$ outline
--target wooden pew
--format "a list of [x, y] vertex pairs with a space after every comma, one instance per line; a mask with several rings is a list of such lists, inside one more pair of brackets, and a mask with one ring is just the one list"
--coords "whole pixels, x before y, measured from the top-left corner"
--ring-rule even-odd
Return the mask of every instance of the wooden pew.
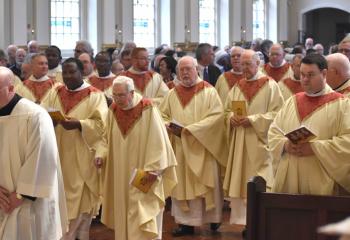
[[248, 182], [247, 203], [247, 226], [246, 239], [249, 240], [332, 240], [337, 238], [317, 234], [317, 228], [326, 224], [339, 221], [344, 219], [350, 215], [350, 197], [338, 196], [302, 195], [291, 194], [266, 193], [266, 181], [261, 177], [254, 177]]

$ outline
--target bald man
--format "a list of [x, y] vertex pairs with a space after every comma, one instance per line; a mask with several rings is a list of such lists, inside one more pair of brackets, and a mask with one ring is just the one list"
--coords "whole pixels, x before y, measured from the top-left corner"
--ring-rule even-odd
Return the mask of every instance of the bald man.
[[343, 94], [347, 96], [348, 97], [350, 97], [350, 65], [349, 61], [346, 56], [340, 53], [333, 53], [335, 54], [328, 55], [326, 58], [328, 65], [328, 70], [326, 78], [327, 80], [328, 85], [335, 91]]
[[241, 60], [241, 55], [244, 49], [238, 46], [235, 46], [231, 48], [230, 55], [232, 68], [231, 70], [224, 73], [219, 77], [217, 82], [216, 83], [215, 87], [217, 90], [223, 104], [225, 104], [225, 101], [228, 93], [231, 89], [237, 82], [239, 80], [243, 77], [242, 71]]
[[263, 72], [267, 75], [274, 79], [277, 83], [278, 82], [282, 80], [293, 76], [293, 74], [292, 70], [290, 66], [285, 60], [284, 58], [285, 54], [283, 48], [280, 44], [273, 44], [269, 51], [269, 58], [270, 62], [265, 64], [263, 68]]
[[[260, 59], [258, 54], [252, 50], [245, 50], [242, 54], [241, 59], [242, 69], [244, 77], [232, 88], [228, 94], [225, 105], [225, 123], [229, 144], [229, 153], [223, 187], [226, 194], [230, 199], [231, 203], [231, 212], [230, 223], [246, 225], [246, 213], [247, 181], [253, 176], [259, 175], [265, 178], [267, 182], [267, 186], [271, 188], [273, 179], [269, 153], [266, 147], [268, 129], [278, 111], [283, 106], [283, 98], [278, 85], [273, 79], [262, 74], [259, 70]], [[233, 109], [234, 103], [244, 105], [241, 109]]]
[[62, 178], [55, 134], [51, 119], [46, 111], [32, 102], [16, 94], [13, 86], [14, 75], [8, 68], [0, 67], [0, 182], [0, 240], [23, 240], [21, 239], [33, 240], [60, 239], [67, 229], [67, 215], [64, 197], [63, 182]]

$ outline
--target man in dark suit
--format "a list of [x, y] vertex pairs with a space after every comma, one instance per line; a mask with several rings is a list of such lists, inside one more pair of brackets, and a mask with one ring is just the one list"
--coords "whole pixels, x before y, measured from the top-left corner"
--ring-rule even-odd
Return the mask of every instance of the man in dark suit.
[[221, 74], [221, 72], [213, 63], [215, 55], [213, 49], [211, 45], [207, 43], [203, 43], [199, 44], [196, 50], [196, 58], [198, 62], [198, 72], [200, 77], [204, 80], [208, 82], [212, 85], [215, 86], [216, 82], [218, 78]]

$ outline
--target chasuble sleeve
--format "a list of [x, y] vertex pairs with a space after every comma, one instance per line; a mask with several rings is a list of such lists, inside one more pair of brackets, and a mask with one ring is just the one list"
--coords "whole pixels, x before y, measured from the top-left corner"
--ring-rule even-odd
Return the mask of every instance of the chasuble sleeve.
[[54, 189], [55, 181], [58, 178], [52, 177], [57, 175], [57, 165], [59, 160], [56, 139], [54, 130], [50, 116], [43, 109], [42, 111], [33, 113], [28, 120], [28, 144], [26, 147], [25, 161], [22, 166], [19, 174], [16, 192], [21, 194], [39, 198], [46, 198], [50, 197]]
[[[165, 197], [169, 196], [172, 190], [176, 184], [177, 180], [175, 172], [176, 160], [170, 141], [168, 137], [167, 132], [159, 112], [153, 105], [150, 108], [144, 111], [145, 116], [141, 117], [149, 117], [149, 125], [147, 129], [145, 129], [147, 137], [146, 145], [145, 149], [147, 149], [144, 156], [144, 161], [145, 165], [143, 170], [149, 171], [160, 172], [163, 179]], [[160, 196], [160, 193], [156, 193], [156, 195]]]
[[[199, 142], [207, 149], [222, 166], [226, 166], [228, 153], [228, 149], [225, 132], [224, 121], [224, 116], [223, 107], [219, 96], [215, 88], [211, 87], [202, 91], [207, 91], [207, 101], [202, 104], [208, 105], [207, 110], [200, 121], [189, 125], [185, 127], [196, 139]], [[215, 141], [212, 140], [215, 139]]]
[[154, 105], [159, 105], [162, 101], [163, 98], [168, 94], [169, 90], [168, 86], [164, 83], [160, 74], [157, 73], [153, 75], [153, 80], [158, 84], [158, 88], [156, 94], [156, 96], [151, 100], [156, 104]]
[[315, 154], [320, 161], [323, 166], [331, 177], [340, 185], [346, 190], [350, 193], [350, 104], [349, 99], [342, 99], [339, 104], [341, 105], [339, 111], [341, 112], [338, 123], [338, 131], [336, 135], [331, 138], [324, 140], [318, 140], [311, 142], [311, 146]]
[[223, 105], [224, 104], [226, 103], [224, 102], [226, 97], [227, 91], [226, 93], [224, 85], [226, 80], [225, 77], [225, 75], [223, 74], [221, 74], [218, 79], [215, 85], [215, 89], [216, 89], [221, 99]]
[[170, 90], [169, 94], [166, 95], [161, 101], [160, 105], [158, 107], [161, 113], [161, 116], [165, 124], [170, 123], [172, 119], [171, 116], [171, 111], [169, 103], [170, 103], [170, 98], [173, 93], [174, 89]]
[[95, 150], [95, 157], [105, 157], [104, 137], [105, 133], [105, 125], [108, 109], [106, 102], [102, 93], [96, 93], [89, 96], [92, 98], [90, 108], [91, 113], [88, 118], [81, 120], [80, 121], [82, 129], [82, 136], [86, 143], [89, 148]]
[[266, 142], [267, 135], [270, 125], [274, 119], [277, 113], [281, 108], [284, 102], [282, 94], [277, 83], [272, 80], [269, 80], [269, 82], [267, 86], [264, 87], [270, 88], [266, 91], [267, 104], [265, 113], [261, 113], [249, 115], [248, 118], [254, 130], [259, 138], [264, 142]]
[[231, 129], [230, 120], [233, 115], [232, 108], [232, 104], [234, 93], [234, 92], [236, 89], [235, 85], [229, 92], [225, 102], [224, 105], [224, 119], [226, 136], [228, 143], [231, 136]]
[[272, 165], [274, 174], [276, 173], [278, 165], [282, 157], [285, 143], [289, 140], [285, 137], [285, 135], [284, 131], [282, 131], [283, 122], [286, 121], [285, 116], [288, 116], [288, 112], [292, 111], [296, 108], [293, 105], [293, 98], [291, 98], [287, 100], [287, 101], [280, 111], [277, 114], [270, 127], [268, 131], [268, 149], [270, 152], [272, 156]]

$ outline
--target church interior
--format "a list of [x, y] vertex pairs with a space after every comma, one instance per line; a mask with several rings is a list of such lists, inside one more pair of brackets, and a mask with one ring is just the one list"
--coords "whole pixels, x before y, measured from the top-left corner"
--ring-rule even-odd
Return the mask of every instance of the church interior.
[[[270, 48], [281, 47], [283, 54], [280, 65], [289, 63], [292, 78], [294, 60], [300, 57], [299, 68], [303, 63], [303, 58], [310, 54], [316, 54], [327, 60], [330, 69], [329, 55], [343, 53], [348, 59], [346, 63], [350, 69], [350, 0], [152, 0], [0, 0], [0, 65], [11, 69], [19, 82], [27, 80], [31, 74], [25, 75], [26, 54], [34, 62], [34, 55], [41, 51], [47, 55], [49, 74], [51, 69], [49, 56], [46, 50], [53, 46], [59, 50], [60, 59], [56, 66], [61, 64], [67, 59], [78, 58], [77, 52], [89, 54], [93, 68], [90, 72], [99, 75], [103, 71], [98, 68], [99, 58], [108, 53], [111, 65], [105, 77], [112, 76], [110, 83], [120, 74], [127, 71], [135, 57], [138, 53], [133, 54], [133, 49], [137, 47], [146, 52], [147, 67], [160, 75], [168, 90], [183, 85], [174, 83], [181, 74], [179, 66], [181, 57], [188, 56], [196, 58], [199, 64], [198, 77], [208, 82], [216, 88], [221, 75], [234, 70], [233, 52], [238, 47], [244, 51], [253, 51], [257, 54], [261, 70], [272, 61]], [[254, 175], [241, 177], [249, 180], [241, 184], [245, 186], [243, 203], [245, 212], [243, 222], [232, 223], [232, 196], [224, 196], [222, 205], [222, 219], [219, 225], [213, 229], [213, 222], [187, 229], [188, 223], [181, 224], [174, 216], [170, 196], [166, 201], [160, 238], [143, 238], [141, 239], [218, 240], [273, 240], [310, 239], [315, 240], [350, 239], [350, 222], [340, 228], [323, 233], [319, 227], [343, 220], [350, 216], [350, 186], [344, 186], [343, 182], [350, 183], [350, 171], [344, 181], [333, 180], [337, 194], [314, 194], [290, 192], [272, 192], [273, 186], [261, 178], [255, 178], [261, 173], [256, 170]], [[61, 238], [69, 240], [73, 239], [109, 240], [117, 239], [115, 231], [102, 223], [101, 210], [92, 220], [88, 238]], [[208, 69], [198, 56], [202, 44], [212, 47], [212, 59], [210, 65], [215, 65], [219, 72], [213, 81], [209, 80]], [[109, 107], [116, 98], [114, 92], [103, 89]], [[233, 92], [228, 90], [220, 98], [223, 107], [227, 106], [226, 97]], [[333, 176], [321, 160], [322, 174]], [[166, 62], [170, 73], [162, 72], [162, 63]], [[2, 217], [0, 208], [0, 240], [12, 240], [1, 237]], [[88, 49], [78, 49], [79, 40], [83, 45], [88, 43]], [[219, 184], [225, 184], [226, 180], [225, 172], [221, 172], [223, 176]], [[335, 92], [346, 82], [335, 87], [327, 82]], [[267, 128], [262, 145], [267, 143], [267, 131], [272, 131]], [[37, 45], [38, 50], [31, 52], [31, 44]], [[242, 153], [249, 155], [251, 150], [247, 147]], [[340, 168], [334, 172], [346, 175]], [[339, 92], [345, 96], [350, 96], [350, 92]], [[284, 146], [280, 153], [281, 157], [286, 151]], [[329, 184], [326, 180], [317, 184]], [[130, 237], [122, 240], [138, 240]], [[129, 44], [136, 46], [127, 50]], [[79, 57], [80, 62], [85, 66], [84, 61]], [[210, 155], [216, 156], [213, 152], [208, 150]], [[162, 112], [163, 102], [158, 112]], [[231, 142], [230, 148], [237, 146]], [[21, 49], [24, 55], [20, 60]], [[344, 149], [339, 147], [337, 154]], [[261, 73], [257, 70], [255, 78]], [[126, 66], [127, 56], [130, 63]], [[40, 104], [41, 100], [33, 101]], [[293, 176], [296, 180], [300, 176]], [[350, 79], [350, 73], [346, 81]]]

